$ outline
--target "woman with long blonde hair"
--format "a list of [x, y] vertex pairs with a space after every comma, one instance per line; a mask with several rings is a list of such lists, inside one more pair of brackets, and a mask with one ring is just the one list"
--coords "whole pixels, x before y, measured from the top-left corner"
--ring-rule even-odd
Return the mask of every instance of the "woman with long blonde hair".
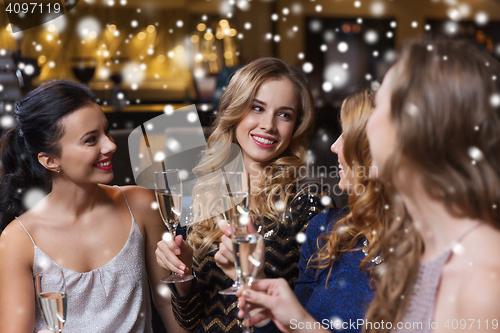
[[[365, 133], [365, 128], [373, 109], [373, 91], [367, 87], [360, 89], [345, 99], [341, 109], [342, 134], [332, 146], [332, 151], [338, 155], [340, 170], [339, 187], [349, 194], [349, 209], [332, 209], [315, 217], [310, 223], [306, 233], [307, 239], [302, 248], [299, 265], [300, 273], [293, 293], [286, 283], [279, 279], [271, 279], [256, 281], [252, 286], [253, 291], [245, 291], [240, 299], [240, 307], [244, 308], [246, 302], [257, 308], [264, 306], [265, 310], [251, 317], [251, 324], [267, 318], [273, 320], [279, 330], [285, 332], [302, 329], [309, 331], [326, 329], [359, 332], [362, 328], [350, 325], [363, 318], [373, 293], [370, 282], [372, 278], [369, 270], [383, 261], [377, 254], [380, 246], [378, 239], [384, 232], [387, 219], [386, 199], [383, 187], [379, 182], [371, 180], [369, 176], [371, 161], [368, 142]], [[271, 330], [266, 326], [265, 331]]]
[[250, 177], [251, 189], [250, 212], [265, 215], [264, 228], [265, 232], [266, 256], [265, 274], [269, 277], [283, 277], [292, 285], [298, 276], [299, 245], [295, 240], [295, 236], [306, 228], [309, 220], [325, 208], [320, 202], [326, 192], [316, 183], [307, 182], [302, 171], [306, 164], [307, 140], [314, 127], [314, 106], [311, 92], [301, 73], [281, 60], [270, 58], [261, 58], [250, 63], [235, 73], [222, 96], [213, 132], [207, 142], [207, 148], [194, 172], [200, 178], [193, 191], [195, 221], [188, 228], [186, 242], [181, 236], [160, 242], [157, 251], [157, 262], [163, 267], [179, 273], [195, 272], [196, 278], [191, 281], [176, 284], [172, 289], [175, 316], [183, 328], [196, 332], [226, 332], [241, 331], [237, 316], [236, 297], [220, 295], [219, 291], [228, 288], [235, 277], [233, 258], [216, 255], [223, 234], [218, 225], [219, 217], [215, 214], [221, 198], [212, 192], [219, 181], [209, 173], [226, 166], [231, 157], [230, 143], [240, 147], [244, 166]]
[[500, 208], [500, 87], [497, 80], [500, 75], [500, 64], [489, 55], [462, 41], [416, 41], [406, 45], [395, 65], [389, 70], [377, 95], [375, 110], [367, 126], [367, 133], [374, 164], [379, 170], [378, 178], [396, 191], [392, 206], [393, 218], [380, 244], [380, 251], [385, 260], [376, 277], [377, 290], [366, 319], [366, 331], [386, 332], [392, 329], [401, 332], [446, 332], [460, 330], [484, 332], [498, 329], [500, 298]]

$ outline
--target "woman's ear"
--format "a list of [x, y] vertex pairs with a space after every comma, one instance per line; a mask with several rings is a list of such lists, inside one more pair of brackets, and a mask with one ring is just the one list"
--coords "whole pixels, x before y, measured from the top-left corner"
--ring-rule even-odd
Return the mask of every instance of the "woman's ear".
[[60, 172], [60, 166], [58, 160], [53, 155], [49, 155], [43, 152], [40, 152], [37, 157], [40, 164], [46, 168], [47, 170], [55, 172]]

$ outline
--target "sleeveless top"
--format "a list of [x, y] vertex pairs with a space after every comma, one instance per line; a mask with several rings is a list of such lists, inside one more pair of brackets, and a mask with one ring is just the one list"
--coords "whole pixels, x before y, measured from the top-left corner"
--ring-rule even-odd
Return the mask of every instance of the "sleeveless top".
[[481, 222], [471, 227], [455, 241], [446, 248], [444, 252], [432, 261], [421, 261], [417, 278], [414, 288], [412, 299], [410, 305], [404, 318], [403, 323], [410, 323], [405, 325], [412, 328], [396, 330], [399, 333], [429, 333], [433, 331], [429, 324], [433, 322], [436, 298], [438, 289], [440, 284], [442, 271], [452, 254], [453, 250], [465, 236], [484, 223]]
[[[130, 213], [132, 222], [131, 229], [127, 242], [118, 254], [103, 266], [88, 272], [80, 273], [62, 267], [36, 246], [34, 240], [18, 218], [16, 218], [30, 238], [34, 246], [34, 255], [33, 274], [49, 270], [58, 269], [62, 270], [65, 278], [67, 297], [67, 314], [63, 332], [68, 333], [95, 332], [152, 332], [150, 295], [145, 262], [144, 240], [141, 232], [135, 220], [123, 191], [118, 187], [122, 193]], [[34, 333], [47, 328], [38, 301], [36, 302]]]

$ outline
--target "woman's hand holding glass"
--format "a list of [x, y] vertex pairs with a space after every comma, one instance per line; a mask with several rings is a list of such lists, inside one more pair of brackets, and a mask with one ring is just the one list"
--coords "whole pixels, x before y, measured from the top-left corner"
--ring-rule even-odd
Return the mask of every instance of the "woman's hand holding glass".
[[[182, 251], [182, 236], [176, 237], [176, 229], [180, 221], [182, 209], [182, 201], [183, 197], [182, 182], [180, 178], [180, 173], [178, 169], [173, 169], [154, 173], [155, 187], [155, 193], [160, 213], [163, 221], [171, 233], [166, 235], [162, 238], [167, 241], [173, 240], [168, 247], [172, 248], [174, 254], [180, 255]], [[173, 273], [168, 277], [163, 278], [159, 281], [166, 283], [186, 282], [194, 278], [193, 275], [185, 272], [187, 267], [181, 263], [179, 263], [179, 259], [173, 257], [167, 252], [167, 257], [160, 259], [165, 259], [173, 262], [178, 269], [170, 269]], [[158, 249], [162, 242], [158, 243]], [[177, 272], [182, 271], [181, 274]], [[158, 262], [158, 253], [157, 260]]]
[[218, 222], [218, 227], [223, 233], [219, 245], [219, 249], [214, 256], [215, 261], [218, 267], [230, 278], [234, 280], [238, 278], [235, 266], [235, 260], [234, 249], [231, 237], [231, 228], [228, 224], [226, 220], [223, 219]]
[[157, 245], [156, 256], [157, 262], [161, 267], [181, 275], [185, 275], [190, 273], [192, 265], [193, 254], [193, 250], [186, 241], [185, 242], [180, 234], [174, 238], [169, 234], [165, 234], [162, 240]]
[[[291, 326], [292, 322], [299, 323], [306, 326], [306, 323], [311, 323], [310, 327], [319, 327], [313, 324], [315, 320], [303, 307], [298, 300], [286, 280], [282, 278], [266, 279], [254, 281], [249, 289], [237, 291], [239, 312], [238, 317], [248, 319], [248, 325], [253, 325], [267, 319], [271, 319], [282, 332], [292, 332]], [[317, 331], [324, 331], [320, 329]]]

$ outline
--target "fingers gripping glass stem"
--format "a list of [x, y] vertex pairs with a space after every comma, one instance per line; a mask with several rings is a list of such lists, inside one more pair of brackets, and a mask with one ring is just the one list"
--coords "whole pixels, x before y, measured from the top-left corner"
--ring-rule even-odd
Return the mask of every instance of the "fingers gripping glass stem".
[[[182, 209], [182, 200], [183, 196], [182, 185], [178, 168], [161, 172], [155, 172], [155, 194], [161, 216], [163, 221], [171, 233], [174, 240], [176, 235], [176, 229], [180, 220]], [[195, 277], [190, 274], [180, 274], [172, 272], [170, 276], [162, 278], [160, 281], [166, 283], [173, 283], [189, 281]]]

